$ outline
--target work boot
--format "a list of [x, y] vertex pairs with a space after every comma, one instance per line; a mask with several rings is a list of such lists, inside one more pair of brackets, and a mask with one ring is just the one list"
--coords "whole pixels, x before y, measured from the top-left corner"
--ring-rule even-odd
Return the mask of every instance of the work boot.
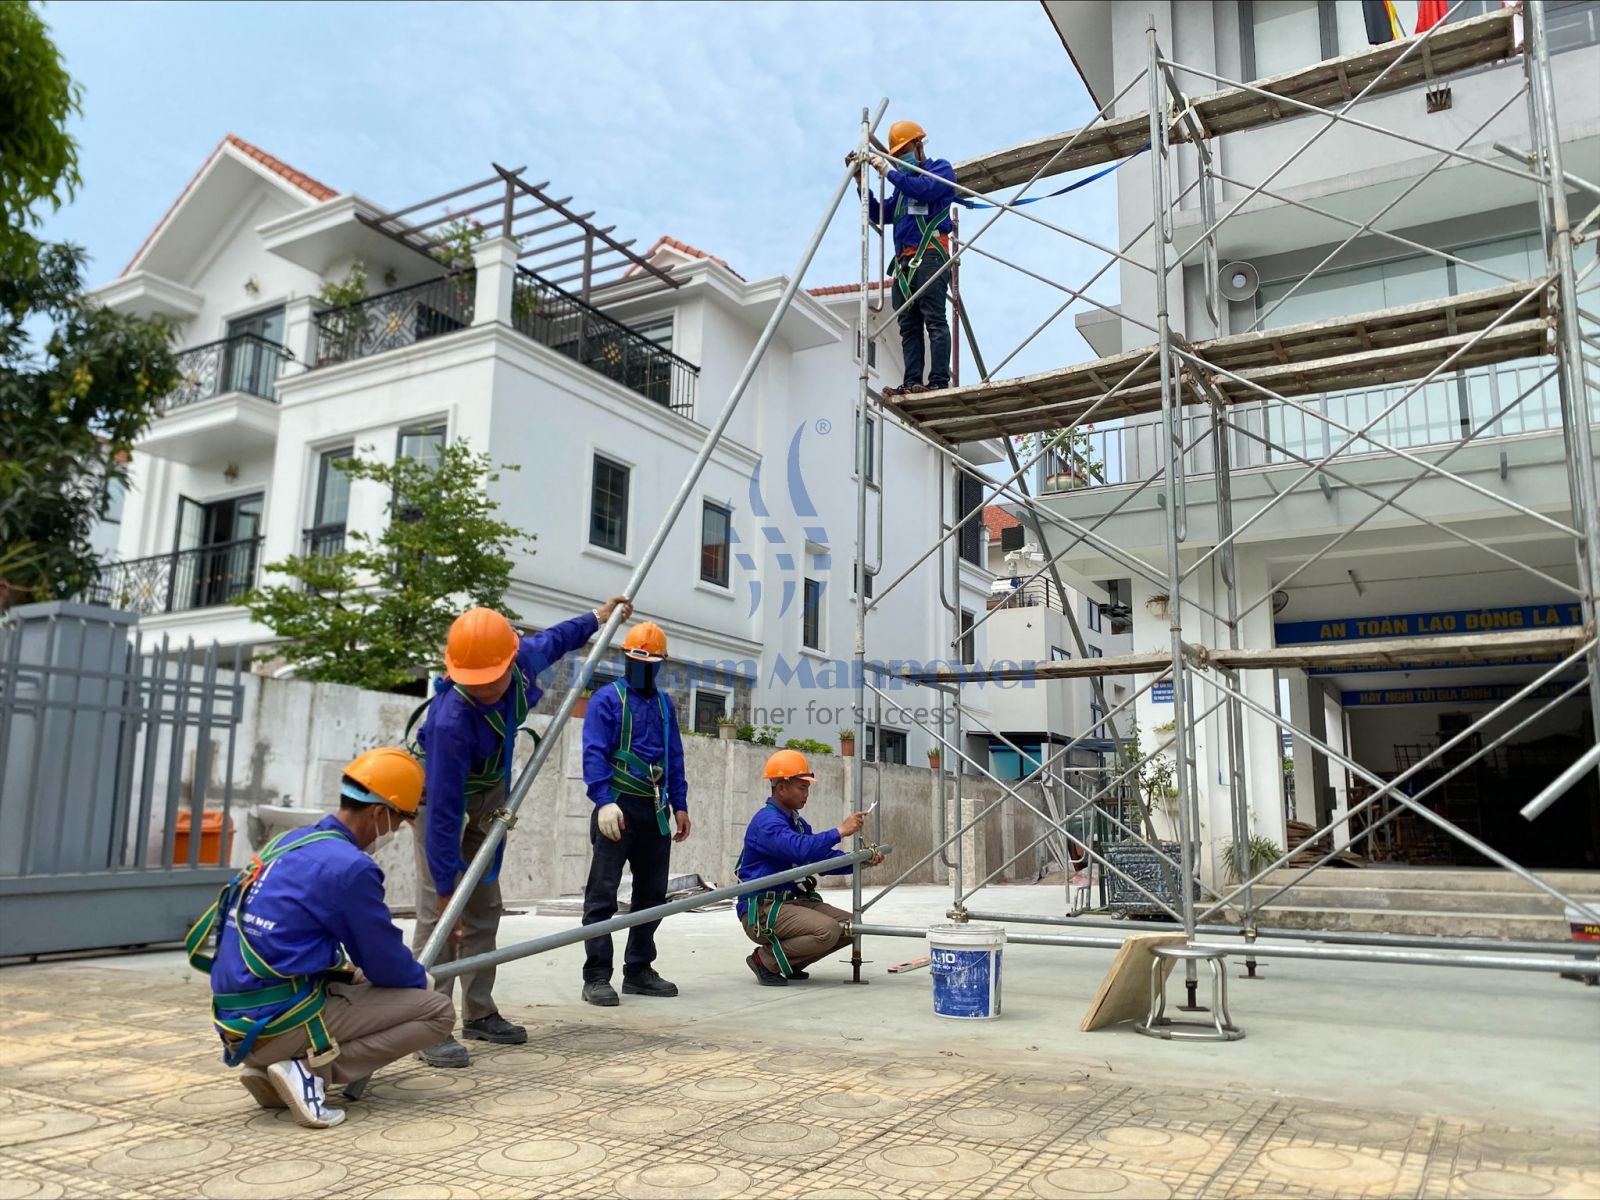
[[277, 1094], [298, 1124], [308, 1128], [322, 1129], [334, 1127], [345, 1120], [345, 1110], [327, 1105], [326, 1089], [323, 1080], [308, 1069], [304, 1061], [296, 1059], [270, 1065], [265, 1071]]
[[630, 975], [625, 974], [621, 992], [628, 994], [663, 997], [674, 997], [680, 994], [676, 985], [664, 979], [651, 967], [645, 967], [637, 973]]
[[617, 993], [608, 980], [591, 980], [584, 982], [582, 992], [583, 1001], [592, 1005], [604, 1007], [618, 1006], [620, 1001]]
[[342, 1094], [344, 1099], [348, 1101], [358, 1101], [365, 1093], [371, 1082], [371, 1075], [350, 1081], [343, 1085]]
[[286, 1107], [285, 1102], [280, 1098], [265, 1069], [252, 1066], [246, 1066], [241, 1069], [241, 1083], [259, 1106], [264, 1109], [281, 1109]]
[[787, 986], [788, 981], [784, 976], [765, 967], [756, 953], [752, 953], [745, 961], [755, 975], [760, 985], [773, 987]]
[[500, 1044], [517, 1045], [527, 1043], [527, 1033], [524, 1027], [511, 1023], [495, 1011], [485, 1017], [463, 1022], [463, 1037]]
[[416, 1057], [427, 1065], [437, 1068], [464, 1068], [470, 1065], [470, 1057], [466, 1048], [453, 1037], [448, 1037], [442, 1041], [417, 1052]]
[[793, 970], [789, 978], [793, 980], [807, 980], [811, 977], [808, 972], [801, 970]]

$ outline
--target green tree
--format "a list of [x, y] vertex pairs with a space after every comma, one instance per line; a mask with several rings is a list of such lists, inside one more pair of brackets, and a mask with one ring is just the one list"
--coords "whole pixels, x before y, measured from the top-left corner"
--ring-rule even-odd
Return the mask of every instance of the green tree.
[[[100, 308], [81, 297], [84, 253], [74, 246], [42, 242], [29, 231], [46, 201], [56, 208], [78, 188], [77, 146], [64, 127], [80, 98], [33, 7], [18, 0], [0, 0], [0, 208], [5, 218], [0, 231], [0, 582], [0, 604], [74, 596], [94, 577], [96, 562], [90, 539], [95, 524], [109, 509], [111, 483], [125, 478], [132, 444], [159, 412], [161, 399], [177, 382], [177, 370], [167, 327]], [[30, 330], [45, 329], [43, 345], [35, 345]]]
[[327, 555], [296, 555], [265, 568], [293, 581], [255, 589], [240, 601], [284, 642], [274, 649], [305, 679], [389, 690], [411, 683], [437, 662], [451, 622], [465, 606], [492, 607], [515, 618], [502, 601], [511, 576], [511, 554], [532, 547], [533, 538], [496, 516], [498, 505], [485, 490], [515, 465], [492, 469], [489, 458], [459, 441], [445, 449], [437, 465], [409, 458], [386, 464], [353, 457], [340, 467], [353, 480], [372, 480], [388, 493], [386, 526], [381, 535], [349, 534], [345, 550]]

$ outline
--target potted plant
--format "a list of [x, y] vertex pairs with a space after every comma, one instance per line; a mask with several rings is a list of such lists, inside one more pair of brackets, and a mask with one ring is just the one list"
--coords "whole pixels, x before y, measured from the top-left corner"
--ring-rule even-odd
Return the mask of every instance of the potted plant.
[[940, 769], [942, 759], [941, 756], [941, 748], [937, 745], [928, 748], [927, 752], [928, 760], [930, 769], [936, 770]]
[[840, 746], [840, 753], [842, 757], [853, 757], [855, 753], [855, 731], [851, 729], [840, 729], [837, 734]]
[[1169, 614], [1170, 598], [1167, 594], [1157, 594], [1151, 596], [1146, 602], [1147, 609], [1156, 619], [1165, 619]]
[[370, 324], [370, 319], [363, 303], [367, 297], [368, 281], [364, 263], [357, 260], [343, 280], [324, 282], [317, 294], [318, 301], [327, 307], [318, 316], [319, 337], [317, 350], [319, 363], [342, 362], [358, 356], [357, 352]]
[[735, 740], [737, 732], [737, 723], [734, 717], [723, 716], [716, 719], [718, 731], [717, 735], [720, 740]]

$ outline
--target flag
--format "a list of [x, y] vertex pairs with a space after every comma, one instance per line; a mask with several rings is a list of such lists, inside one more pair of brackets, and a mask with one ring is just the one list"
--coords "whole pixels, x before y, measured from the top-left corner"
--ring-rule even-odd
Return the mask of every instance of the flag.
[[1363, 13], [1369, 45], [1379, 45], [1401, 39], [1405, 37], [1397, 17], [1392, 0], [1362, 0]]
[[1419, 0], [1417, 22], [1415, 32], [1420, 35], [1430, 29], [1444, 19], [1449, 9], [1449, 5], [1446, 0]]

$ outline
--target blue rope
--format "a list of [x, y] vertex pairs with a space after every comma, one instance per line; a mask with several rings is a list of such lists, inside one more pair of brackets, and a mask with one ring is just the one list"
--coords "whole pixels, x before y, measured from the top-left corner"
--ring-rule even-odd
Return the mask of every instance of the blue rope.
[[1053, 198], [1069, 193], [1112, 173], [1149, 149], [1149, 143], [1147, 142], [1129, 157], [1047, 195], [1024, 198], [1001, 205], [981, 203], [965, 198], [957, 198], [953, 202], [971, 210], [997, 209], [1015, 207]]

